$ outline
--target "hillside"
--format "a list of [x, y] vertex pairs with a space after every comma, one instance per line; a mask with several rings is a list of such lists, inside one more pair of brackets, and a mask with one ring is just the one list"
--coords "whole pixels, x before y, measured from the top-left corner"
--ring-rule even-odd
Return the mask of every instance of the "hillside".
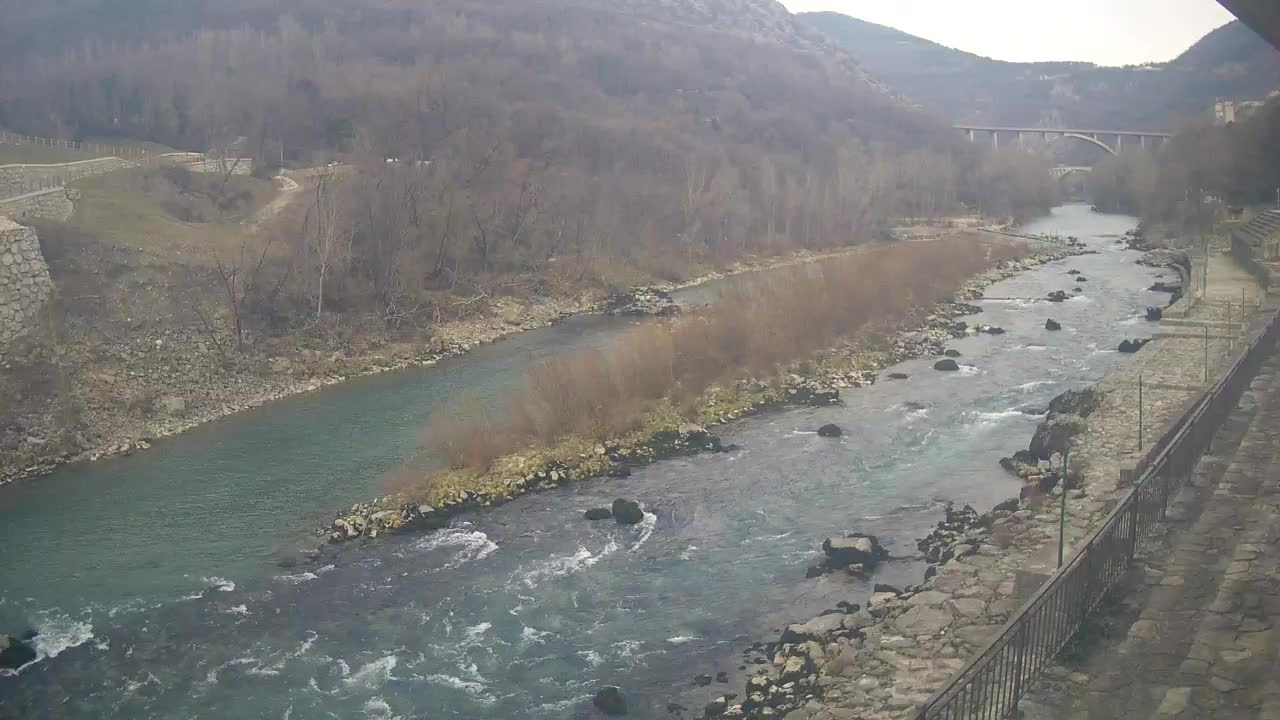
[[[145, 437], [332, 378], [428, 357], [594, 305], [611, 291], [698, 276], [749, 259], [842, 248], [883, 238], [896, 217], [935, 217], [971, 207], [1002, 217], [1040, 212], [1053, 203], [1055, 184], [1038, 160], [1017, 152], [994, 154], [963, 142], [941, 122], [884, 91], [851, 57], [770, 0], [141, 0], [65, 0], [36, 4], [0, 1], [0, 128], [58, 139], [141, 142], [254, 159], [255, 182], [233, 183], [154, 167], [100, 178], [76, 188], [81, 203], [71, 221], [37, 224], [59, 299], [46, 336], [34, 337], [0, 380], [24, 394], [0, 412], [0, 427], [39, 427], [41, 436], [71, 436], [80, 451], [120, 435]], [[0, 436], [0, 468], [42, 460], [17, 432]], [[190, 402], [181, 419], [155, 416], [155, 392]], [[292, 171], [273, 186], [266, 181], [279, 162]]]
[[947, 47], [897, 30], [832, 12], [802, 14], [798, 17], [844, 46], [871, 74], [920, 105], [958, 123], [988, 123], [1010, 125], [1067, 125], [1171, 130], [1192, 119], [1206, 120], [1215, 99], [1256, 99], [1280, 87], [1280, 54], [1240, 22], [1233, 22], [1211, 32], [1171, 62], [1118, 68], [1066, 62], [1013, 63], [991, 59]]

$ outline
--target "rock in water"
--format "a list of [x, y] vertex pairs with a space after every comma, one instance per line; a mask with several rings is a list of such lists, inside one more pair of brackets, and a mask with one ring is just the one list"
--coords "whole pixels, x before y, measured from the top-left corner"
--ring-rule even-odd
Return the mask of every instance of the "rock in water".
[[0, 635], [0, 668], [11, 670], [15, 670], [37, 658], [37, 654], [33, 648], [18, 638], [6, 635]]
[[1067, 299], [1067, 295], [1065, 291], [1058, 290], [1051, 293], [1046, 298], [1051, 302], [1063, 302]]
[[612, 517], [612, 511], [608, 508], [603, 507], [597, 508], [588, 509], [584, 514], [585, 519], [592, 521], [606, 519]]
[[872, 569], [882, 560], [887, 559], [889, 554], [879, 543], [877, 537], [860, 533], [855, 533], [845, 537], [830, 537], [823, 542], [822, 548], [827, 557], [827, 566], [835, 568], [844, 568], [854, 564], [861, 564], [867, 569]]
[[958, 358], [963, 355], [957, 350], [952, 349], [948, 349], [943, 353], [946, 357], [951, 358]]
[[1162, 320], [1163, 310], [1162, 308], [1154, 306], [1148, 306], [1146, 309], [1146, 320], [1154, 322]]
[[643, 511], [638, 503], [624, 499], [617, 499], [613, 502], [611, 511], [612, 515], [619, 524], [633, 525], [642, 521], [644, 516]]
[[842, 436], [843, 432], [841, 428], [834, 424], [827, 424], [820, 427], [817, 432], [819, 436], [833, 438]]
[[606, 715], [615, 716], [625, 715], [627, 711], [626, 701], [620, 689], [615, 686], [607, 686], [597, 691], [593, 698], [593, 705]]
[[952, 359], [945, 359], [939, 361], [934, 364], [934, 369], [940, 371], [959, 371], [959, 365]]
[[1052, 318], [1048, 318], [1045, 323], [1045, 329], [1051, 331], [1058, 331], [1062, 329], [1061, 324]]
[[887, 375], [888, 379], [895, 380], [905, 380], [909, 378], [909, 374], [895, 372]]

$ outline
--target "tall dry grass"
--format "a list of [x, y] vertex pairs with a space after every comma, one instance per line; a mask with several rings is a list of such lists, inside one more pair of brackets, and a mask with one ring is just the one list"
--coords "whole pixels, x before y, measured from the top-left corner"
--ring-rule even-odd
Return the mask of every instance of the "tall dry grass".
[[425, 448], [454, 467], [483, 469], [499, 457], [527, 447], [547, 447], [570, 435], [602, 439], [635, 429], [658, 402], [667, 401], [688, 409], [714, 384], [744, 377], [768, 377], [788, 364], [830, 347], [836, 340], [867, 334], [882, 334], [924, 312], [937, 303], [951, 299], [967, 278], [1021, 251], [967, 236], [947, 240], [880, 245], [843, 258], [773, 270], [736, 285], [714, 304], [669, 323], [653, 322], [640, 325], [602, 347], [571, 352], [533, 366], [515, 390], [492, 411], [468, 406], [434, 418], [425, 435]]

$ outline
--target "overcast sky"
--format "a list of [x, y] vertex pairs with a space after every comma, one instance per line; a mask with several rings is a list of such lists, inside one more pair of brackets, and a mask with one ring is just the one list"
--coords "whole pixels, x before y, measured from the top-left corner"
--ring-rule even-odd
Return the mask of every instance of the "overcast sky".
[[1076, 60], [1108, 65], [1135, 64], [1172, 59], [1209, 31], [1234, 18], [1214, 0], [780, 0], [792, 12], [829, 10], [892, 27], [946, 45], [997, 59], [1013, 61], [1054, 60]]

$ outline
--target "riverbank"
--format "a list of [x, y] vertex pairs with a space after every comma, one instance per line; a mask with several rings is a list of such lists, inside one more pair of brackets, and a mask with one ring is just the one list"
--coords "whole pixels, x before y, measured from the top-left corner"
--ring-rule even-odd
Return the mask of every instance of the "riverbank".
[[1041, 248], [1025, 259], [999, 261], [996, 266], [967, 280], [951, 302], [941, 304], [887, 332], [848, 340], [815, 358], [788, 367], [774, 383], [758, 379], [742, 380], [729, 387], [716, 387], [703, 396], [691, 414], [666, 405], [649, 415], [642, 428], [601, 442], [572, 437], [546, 450], [517, 453], [503, 457], [482, 472], [459, 470], [435, 473], [424, 487], [358, 504], [340, 515], [320, 533], [332, 544], [396, 532], [439, 528], [457, 513], [507, 502], [527, 493], [551, 489], [565, 483], [606, 476], [625, 476], [634, 468], [681, 454], [721, 448], [721, 440], [707, 429], [781, 405], [827, 404], [839, 400], [839, 389], [875, 383], [878, 371], [911, 358], [943, 354], [947, 341], [978, 332], [1002, 333], [1000, 328], [971, 327], [957, 319], [979, 311], [967, 302], [979, 298], [985, 287], [1038, 265], [1089, 251], [1071, 241], [1059, 247]]
[[[426, 341], [407, 341], [389, 334], [367, 335], [358, 342], [325, 342], [315, 339], [246, 334], [246, 350], [223, 367], [203, 330], [159, 328], [124, 334], [112, 342], [69, 342], [56, 358], [41, 358], [41, 362], [73, 377], [54, 401], [0, 431], [0, 484], [41, 476], [62, 465], [126, 455], [149, 449], [153, 442], [281, 399], [329, 387], [351, 379], [416, 367], [428, 367], [521, 332], [546, 327], [579, 315], [603, 312], [610, 298], [602, 291], [568, 297], [527, 300], [494, 297], [477, 317], [439, 324]], [[804, 251], [784, 257], [751, 258], [682, 283], [657, 284], [655, 288], [671, 291], [737, 275], [841, 257], [863, 251], [866, 245], [823, 252]], [[72, 430], [63, 433], [69, 415]]]
[[[921, 582], [904, 588], [877, 587], [870, 600], [835, 608], [828, 614], [791, 626], [777, 642], [760, 648], [764, 670], [747, 681], [744, 696], [715, 698], [706, 710], [710, 717], [784, 716], [798, 720], [842, 718], [856, 708], [856, 717], [870, 720], [915, 718], [921, 705], [982, 648], [1056, 567], [1060, 503], [1065, 509], [1066, 557], [1101, 521], [1127, 490], [1120, 473], [1150, 452], [1153, 439], [1228, 367], [1240, 328], [1203, 337], [1171, 325], [1163, 328], [1133, 359], [1094, 387], [1090, 403], [1069, 402], [1080, 396], [1062, 395], [1056, 403], [1086, 417], [1074, 429], [1067, 483], [1027, 484], [1036, 490], [1010, 499], [983, 516], [969, 508], [949, 513], [937, 531], [918, 546], [931, 562]], [[1183, 300], [1189, 322], [1214, 325], [1225, 323], [1226, 303]], [[1138, 415], [1138, 378], [1144, 380], [1143, 413]], [[1139, 451], [1138, 417], [1142, 417], [1146, 451]], [[1231, 259], [1218, 253], [1212, 265], [1228, 265]], [[1223, 267], [1223, 275], [1241, 276]]]

